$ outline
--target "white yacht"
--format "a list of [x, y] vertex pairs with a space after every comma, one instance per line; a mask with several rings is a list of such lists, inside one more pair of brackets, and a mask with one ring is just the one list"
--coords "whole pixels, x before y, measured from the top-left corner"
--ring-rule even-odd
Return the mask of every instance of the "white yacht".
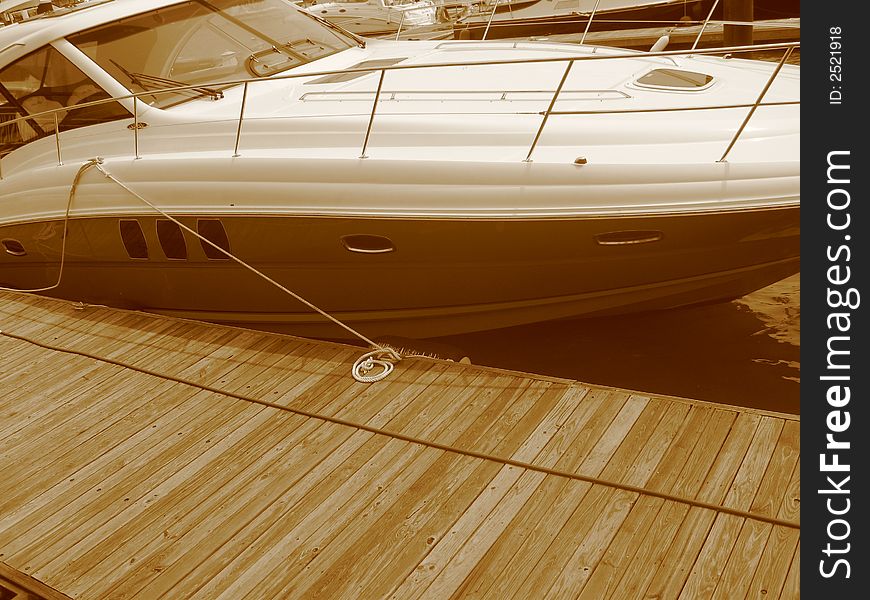
[[322, 2], [317, 2], [306, 7], [307, 11], [326, 19], [356, 34], [376, 37], [395, 33], [418, 27], [434, 25], [438, 22], [435, 3], [431, 0], [329, 0]]
[[668, 56], [597, 47], [527, 42], [412, 42], [362, 39], [281, 0], [89, 0], [0, 27], [0, 285], [80, 301], [326, 337], [341, 337], [343, 331], [228, 258], [227, 251], [367, 335], [434, 336], [554, 319], [665, 308], [738, 297], [799, 270], [799, 67], [731, 58]]

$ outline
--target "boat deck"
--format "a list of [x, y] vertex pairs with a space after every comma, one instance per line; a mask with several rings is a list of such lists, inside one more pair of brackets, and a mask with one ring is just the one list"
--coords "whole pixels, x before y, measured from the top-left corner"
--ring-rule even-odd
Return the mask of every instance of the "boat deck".
[[385, 381], [366, 385], [350, 378], [351, 364], [363, 351], [354, 347], [0, 292], [0, 467], [5, 479], [0, 501], [0, 587], [27, 589], [43, 598], [440, 598], [463, 597], [514, 598], [797, 598], [799, 583], [799, 417], [627, 391], [426, 358], [405, 358]]

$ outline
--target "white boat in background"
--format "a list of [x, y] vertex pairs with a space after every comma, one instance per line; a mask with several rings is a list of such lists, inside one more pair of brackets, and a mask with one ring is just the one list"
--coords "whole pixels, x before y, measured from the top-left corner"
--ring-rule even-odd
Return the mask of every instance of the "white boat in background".
[[93, 0], [0, 29], [0, 252], [0, 285], [74, 300], [326, 337], [345, 333], [224, 255], [233, 254], [368, 336], [428, 337], [553, 319], [659, 309], [737, 297], [794, 273], [799, 269], [799, 67], [733, 58], [667, 56], [596, 47], [534, 42], [412, 42], [361, 39], [280, 0]]
[[433, 25], [438, 22], [436, 4], [431, 0], [331, 0], [323, 2], [316, 2], [305, 7], [306, 10], [356, 34], [375, 37], [396, 33], [400, 28], [404, 30], [412, 28]]

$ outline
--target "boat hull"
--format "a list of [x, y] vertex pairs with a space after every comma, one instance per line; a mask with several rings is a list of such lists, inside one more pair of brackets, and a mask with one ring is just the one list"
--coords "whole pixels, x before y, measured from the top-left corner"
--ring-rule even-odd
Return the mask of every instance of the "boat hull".
[[[178, 218], [195, 230], [200, 219], [221, 221], [232, 253], [368, 336], [430, 337], [558, 319], [662, 309], [738, 297], [799, 271], [799, 207], [794, 207], [648, 216], [521, 219], [365, 218], [259, 215], [186, 215]], [[70, 222], [66, 263], [61, 285], [49, 294], [60, 298], [319, 337], [342, 338], [344, 331], [232, 261], [209, 258], [199, 239], [185, 232], [185, 259], [168, 259], [157, 233], [156, 216], [75, 218]], [[18, 288], [40, 287], [55, 281], [59, 270], [61, 220], [3, 226], [0, 238], [19, 240], [28, 254], [0, 257], [0, 285]], [[148, 259], [130, 258], [121, 237], [118, 220], [134, 218], [140, 224], [148, 247]], [[354, 235], [384, 241], [393, 251], [359, 252]]]

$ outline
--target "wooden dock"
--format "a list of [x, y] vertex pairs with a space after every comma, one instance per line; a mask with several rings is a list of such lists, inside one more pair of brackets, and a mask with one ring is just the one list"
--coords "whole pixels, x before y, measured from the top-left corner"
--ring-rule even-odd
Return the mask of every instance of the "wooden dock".
[[405, 358], [384, 382], [362, 385], [349, 375], [360, 348], [0, 292], [0, 466], [4, 483], [0, 501], [0, 588], [27, 590], [41, 598], [376, 598], [584, 598], [588, 599], [681, 598], [797, 598], [799, 586], [799, 417], [631, 392], [433, 359]]

